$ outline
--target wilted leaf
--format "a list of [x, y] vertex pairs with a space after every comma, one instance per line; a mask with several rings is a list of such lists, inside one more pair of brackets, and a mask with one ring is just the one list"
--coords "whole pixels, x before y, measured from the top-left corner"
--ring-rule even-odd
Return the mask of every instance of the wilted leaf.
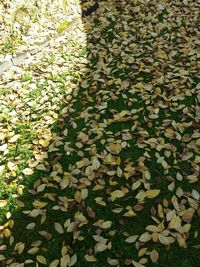
[[112, 259], [108, 258], [107, 261], [109, 265], [114, 266], [118, 265], [119, 263], [120, 262], [116, 259]]
[[120, 198], [124, 196], [126, 194], [122, 191], [120, 190], [116, 190], [112, 192], [111, 193], [111, 200], [114, 201], [118, 198]]
[[39, 250], [41, 248], [37, 247], [34, 247], [30, 249], [27, 251], [27, 253], [32, 255], [36, 254]]
[[44, 256], [38, 255], [36, 258], [38, 262], [44, 265], [48, 264], [47, 263], [46, 258]]
[[102, 223], [101, 228], [106, 229], [110, 228], [112, 224], [112, 222], [110, 221], [106, 221]]
[[25, 169], [21, 171], [26, 175], [32, 175], [33, 174], [33, 170], [29, 168], [25, 168]]
[[53, 225], [55, 226], [55, 230], [60, 234], [63, 234], [64, 232], [64, 230], [61, 224], [57, 222]]
[[105, 251], [108, 247], [108, 246], [99, 242], [99, 244], [98, 242], [95, 246], [95, 252], [101, 252]]
[[134, 236], [130, 236], [124, 240], [128, 243], [133, 243], [138, 239], [138, 235], [132, 235]]
[[150, 256], [151, 261], [154, 263], [158, 261], [159, 255], [157, 251], [158, 250], [153, 249], [155, 250], [151, 251]]
[[77, 260], [77, 256], [75, 253], [71, 258], [69, 263], [68, 266], [72, 266], [76, 264]]
[[146, 197], [152, 199], [150, 198], [155, 198], [158, 194], [159, 196], [160, 190], [158, 189], [149, 189], [151, 190], [147, 190], [146, 193]]
[[96, 262], [97, 261], [95, 257], [92, 255], [87, 255], [87, 254], [83, 257], [85, 257], [86, 261], [91, 262]]
[[137, 262], [133, 260], [132, 259], [132, 263], [134, 267], [146, 267], [144, 265]]
[[147, 233], [142, 234], [139, 238], [139, 241], [142, 242], [148, 242], [151, 238], [151, 234], [150, 234], [146, 232]]
[[0, 262], [5, 260], [7, 258], [3, 255], [0, 255]]
[[26, 229], [31, 230], [35, 227], [36, 224], [34, 223], [29, 223], [26, 227]]
[[7, 200], [0, 200], [0, 208], [1, 208], [7, 205]]
[[56, 259], [50, 263], [49, 267], [57, 267], [59, 265], [59, 261], [60, 260]]

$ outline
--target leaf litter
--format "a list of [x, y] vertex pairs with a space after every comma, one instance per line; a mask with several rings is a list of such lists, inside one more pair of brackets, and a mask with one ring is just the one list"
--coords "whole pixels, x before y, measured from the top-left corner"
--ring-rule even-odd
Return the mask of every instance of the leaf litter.
[[[74, 84], [69, 75], [56, 80], [58, 65], [53, 78], [45, 71], [42, 76], [44, 92], [36, 89], [41, 87], [41, 81], [33, 76], [38, 70], [34, 65], [29, 71], [32, 80], [22, 81], [25, 73], [18, 74], [19, 80], [9, 83], [1, 101], [0, 148], [2, 165], [0, 169], [5, 175], [4, 188], [10, 188], [21, 196], [16, 200], [23, 223], [15, 220], [14, 214], [7, 212], [5, 222], [0, 225], [0, 235], [3, 239], [0, 260], [5, 266], [17, 266], [17, 264], [30, 264], [54, 266], [80, 266], [81, 262], [99, 264], [101, 255], [105, 258], [104, 266], [148, 266], [160, 260], [162, 247], [172, 250], [175, 243], [185, 250], [190, 239], [198, 237], [198, 230], [192, 231], [194, 219], [199, 221], [199, 165], [200, 161], [199, 148], [199, 116], [198, 43], [196, 38], [197, 30], [198, 4], [193, 1], [173, 2], [153, 1], [100, 1], [98, 10], [90, 17], [83, 19], [84, 26], [88, 34], [87, 38], [88, 54], [87, 59], [76, 56], [69, 58], [70, 69], [77, 73], [79, 81]], [[23, 179], [29, 179], [36, 171], [41, 175], [33, 182], [28, 193], [33, 202], [23, 200]], [[117, 242], [131, 250], [131, 254], [125, 256], [117, 246]], [[8, 200], [1, 194], [0, 208], [6, 207]], [[22, 157], [25, 146], [32, 152], [26, 158]], [[84, 1], [82, 9], [92, 5], [93, 1]], [[59, 131], [53, 131], [53, 125], [59, 120]], [[69, 90], [68, 95], [62, 87], [63, 82]], [[11, 153], [14, 149], [20, 152], [15, 156]], [[137, 221], [142, 225], [134, 228]], [[199, 243], [195, 243], [193, 248], [198, 248]], [[59, 107], [58, 102], [66, 104]], [[85, 67], [81, 76], [80, 70]], [[79, 64], [76, 70], [75, 63]], [[81, 49], [77, 44], [76, 49]], [[47, 241], [51, 244], [48, 248]], [[44, 71], [44, 66], [40, 70]]]

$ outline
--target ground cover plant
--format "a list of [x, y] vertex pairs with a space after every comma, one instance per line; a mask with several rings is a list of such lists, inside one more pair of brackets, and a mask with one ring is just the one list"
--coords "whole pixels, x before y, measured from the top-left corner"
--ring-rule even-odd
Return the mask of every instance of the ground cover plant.
[[[199, 81], [198, 20], [199, 4], [194, 1], [113, 1], [98, 1], [98, 9], [82, 19], [72, 32], [68, 33], [66, 40], [53, 50], [45, 51], [35, 62], [13, 69], [2, 77], [0, 108], [0, 169], [1, 173], [0, 206], [0, 261], [2, 266], [99, 266], [172, 267], [176, 266], [200, 267], [199, 205], [200, 193], [199, 188], [200, 139], [199, 124], [200, 116], [199, 97], [200, 85]], [[80, 6], [83, 11], [94, 5], [94, 1], [83, 1]]]

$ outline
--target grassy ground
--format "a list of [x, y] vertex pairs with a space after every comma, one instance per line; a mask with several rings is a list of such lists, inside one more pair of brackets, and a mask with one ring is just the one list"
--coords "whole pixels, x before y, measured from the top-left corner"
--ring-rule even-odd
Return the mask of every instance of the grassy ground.
[[[199, 99], [198, 61], [196, 36], [197, 30], [197, 4], [184, 2], [184, 7], [178, 0], [175, 4], [171, 2], [153, 1], [144, 3], [139, 1], [99, 1], [99, 8], [94, 14], [83, 19], [84, 30], [78, 29], [67, 48], [65, 43], [57, 52], [64, 61], [67, 69], [61, 70], [62, 60], [57, 64], [57, 55], [48, 55], [48, 59], [44, 65], [34, 65], [22, 71], [14, 81], [2, 88], [0, 136], [1, 168], [2, 173], [0, 194], [1, 216], [0, 236], [2, 237], [0, 248], [2, 266], [77, 266], [123, 266], [198, 267], [200, 261], [199, 250], [200, 246], [199, 227], [199, 164], [200, 160]], [[87, 35], [87, 45], [84, 41], [84, 31]], [[82, 8], [88, 8], [88, 1]]]
[[0, 62], [7, 60], [14, 54], [20, 54], [31, 50], [37, 48], [37, 45], [44, 43], [61, 33], [75, 17], [80, 11], [79, 1], [75, 0], [62, 1], [40, 0], [32, 0], [28, 1], [20, 0], [2, 0], [0, 4]]

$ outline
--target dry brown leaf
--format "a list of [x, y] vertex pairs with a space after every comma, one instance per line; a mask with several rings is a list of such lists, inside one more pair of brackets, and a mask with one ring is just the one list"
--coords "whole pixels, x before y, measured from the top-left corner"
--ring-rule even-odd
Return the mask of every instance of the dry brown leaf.
[[150, 252], [150, 258], [153, 263], [157, 262], [159, 258], [159, 254], [158, 254], [157, 250], [154, 249], [154, 250]]

